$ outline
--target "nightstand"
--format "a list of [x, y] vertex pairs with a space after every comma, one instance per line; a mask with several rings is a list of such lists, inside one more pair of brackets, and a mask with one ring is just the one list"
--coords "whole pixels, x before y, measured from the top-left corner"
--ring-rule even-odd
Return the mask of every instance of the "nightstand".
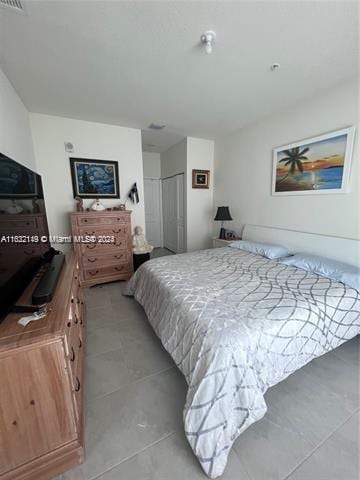
[[214, 237], [212, 238], [213, 248], [219, 248], [224, 247], [235, 241], [240, 240], [241, 240], [241, 237], [237, 237], [229, 239], [221, 239], [217, 237]]

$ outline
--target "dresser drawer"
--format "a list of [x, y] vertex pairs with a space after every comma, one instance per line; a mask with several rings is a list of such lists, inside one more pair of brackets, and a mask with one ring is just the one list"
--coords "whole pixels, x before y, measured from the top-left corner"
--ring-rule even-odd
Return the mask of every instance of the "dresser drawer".
[[103, 237], [110, 237], [114, 236], [116, 238], [121, 237], [119, 238], [125, 237], [130, 234], [130, 225], [126, 224], [121, 225], [107, 226], [102, 225], [92, 225], [85, 227], [79, 227], [79, 234], [82, 236], [94, 236], [99, 237], [99, 241], [101, 241]]
[[1, 217], [0, 222], [1, 226], [1, 230], [5, 232], [12, 232], [22, 230], [22, 231], [26, 230], [30, 230], [36, 228], [37, 224], [36, 218], [35, 217], [31, 218], [21, 218], [21, 214], [14, 219], [9, 219]]
[[121, 274], [132, 273], [132, 261], [122, 265], [100, 267], [96, 268], [84, 269], [84, 276], [85, 280], [89, 280], [96, 279], [104, 277], [112, 276], [116, 276]]
[[98, 267], [107, 266], [116, 266], [130, 263], [131, 259], [130, 254], [127, 250], [121, 251], [113, 251], [110, 253], [99, 255], [84, 255], [82, 258], [82, 264], [85, 269], [90, 269], [88, 268], [94, 269]]
[[83, 354], [83, 342], [82, 329], [79, 325], [72, 328], [72, 329], [69, 341], [69, 361], [71, 369], [73, 385], [75, 385], [76, 377], [77, 366], [80, 358]]
[[89, 226], [102, 225], [119, 225], [126, 224], [130, 223], [130, 219], [129, 215], [123, 215], [119, 214], [109, 215], [98, 213], [93, 213], [95, 214], [83, 215], [77, 217], [77, 222], [79, 226], [84, 226], [91, 225]]
[[80, 248], [82, 255], [90, 255], [94, 256], [96, 254], [103, 253], [101, 254], [116, 252], [120, 250], [129, 250], [129, 242], [127, 237], [120, 236], [122, 237], [114, 237], [114, 243], [81, 243]]

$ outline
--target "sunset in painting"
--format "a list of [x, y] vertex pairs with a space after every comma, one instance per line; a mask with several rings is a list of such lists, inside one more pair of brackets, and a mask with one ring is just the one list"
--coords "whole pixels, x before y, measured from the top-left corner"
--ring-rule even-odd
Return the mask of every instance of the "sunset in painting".
[[275, 192], [308, 191], [341, 189], [342, 187], [344, 164], [347, 139], [347, 134], [343, 134], [334, 137], [310, 143], [305, 143], [286, 149], [277, 152]]

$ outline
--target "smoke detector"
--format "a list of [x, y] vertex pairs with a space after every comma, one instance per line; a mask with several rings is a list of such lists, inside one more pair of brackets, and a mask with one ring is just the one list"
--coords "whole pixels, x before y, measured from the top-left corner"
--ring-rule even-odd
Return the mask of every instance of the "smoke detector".
[[2, 6], [10, 10], [10, 9], [16, 12], [21, 13], [25, 13], [25, 11], [21, 1], [19, 0], [0, 0], [0, 6]]
[[156, 130], [161, 130], [165, 128], [165, 125], [158, 124], [154, 123], [151, 123], [148, 127], [149, 129]]
[[205, 45], [205, 50], [207, 54], [211, 54], [213, 50], [213, 44], [215, 43], [216, 37], [216, 33], [213, 31], [206, 31], [205, 33], [201, 35], [200, 40], [203, 45]]
[[69, 153], [73, 153], [74, 151], [74, 146], [71, 142], [65, 141], [67, 142], [64, 142], [65, 151]]

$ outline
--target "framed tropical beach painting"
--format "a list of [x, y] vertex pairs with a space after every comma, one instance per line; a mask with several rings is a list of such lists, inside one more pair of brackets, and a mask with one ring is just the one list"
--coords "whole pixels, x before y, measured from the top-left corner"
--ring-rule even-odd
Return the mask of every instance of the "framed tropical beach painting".
[[118, 162], [114, 161], [95, 160], [91, 159], [73, 158], [70, 158], [70, 164], [74, 197], [87, 198], [120, 198], [119, 185]]
[[272, 195], [294, 195], [315, 194], [346, 193], [348, 187], [355, 128], [350, 127], [344, 129], [276, 148], [273, 152], [273, 168]]

